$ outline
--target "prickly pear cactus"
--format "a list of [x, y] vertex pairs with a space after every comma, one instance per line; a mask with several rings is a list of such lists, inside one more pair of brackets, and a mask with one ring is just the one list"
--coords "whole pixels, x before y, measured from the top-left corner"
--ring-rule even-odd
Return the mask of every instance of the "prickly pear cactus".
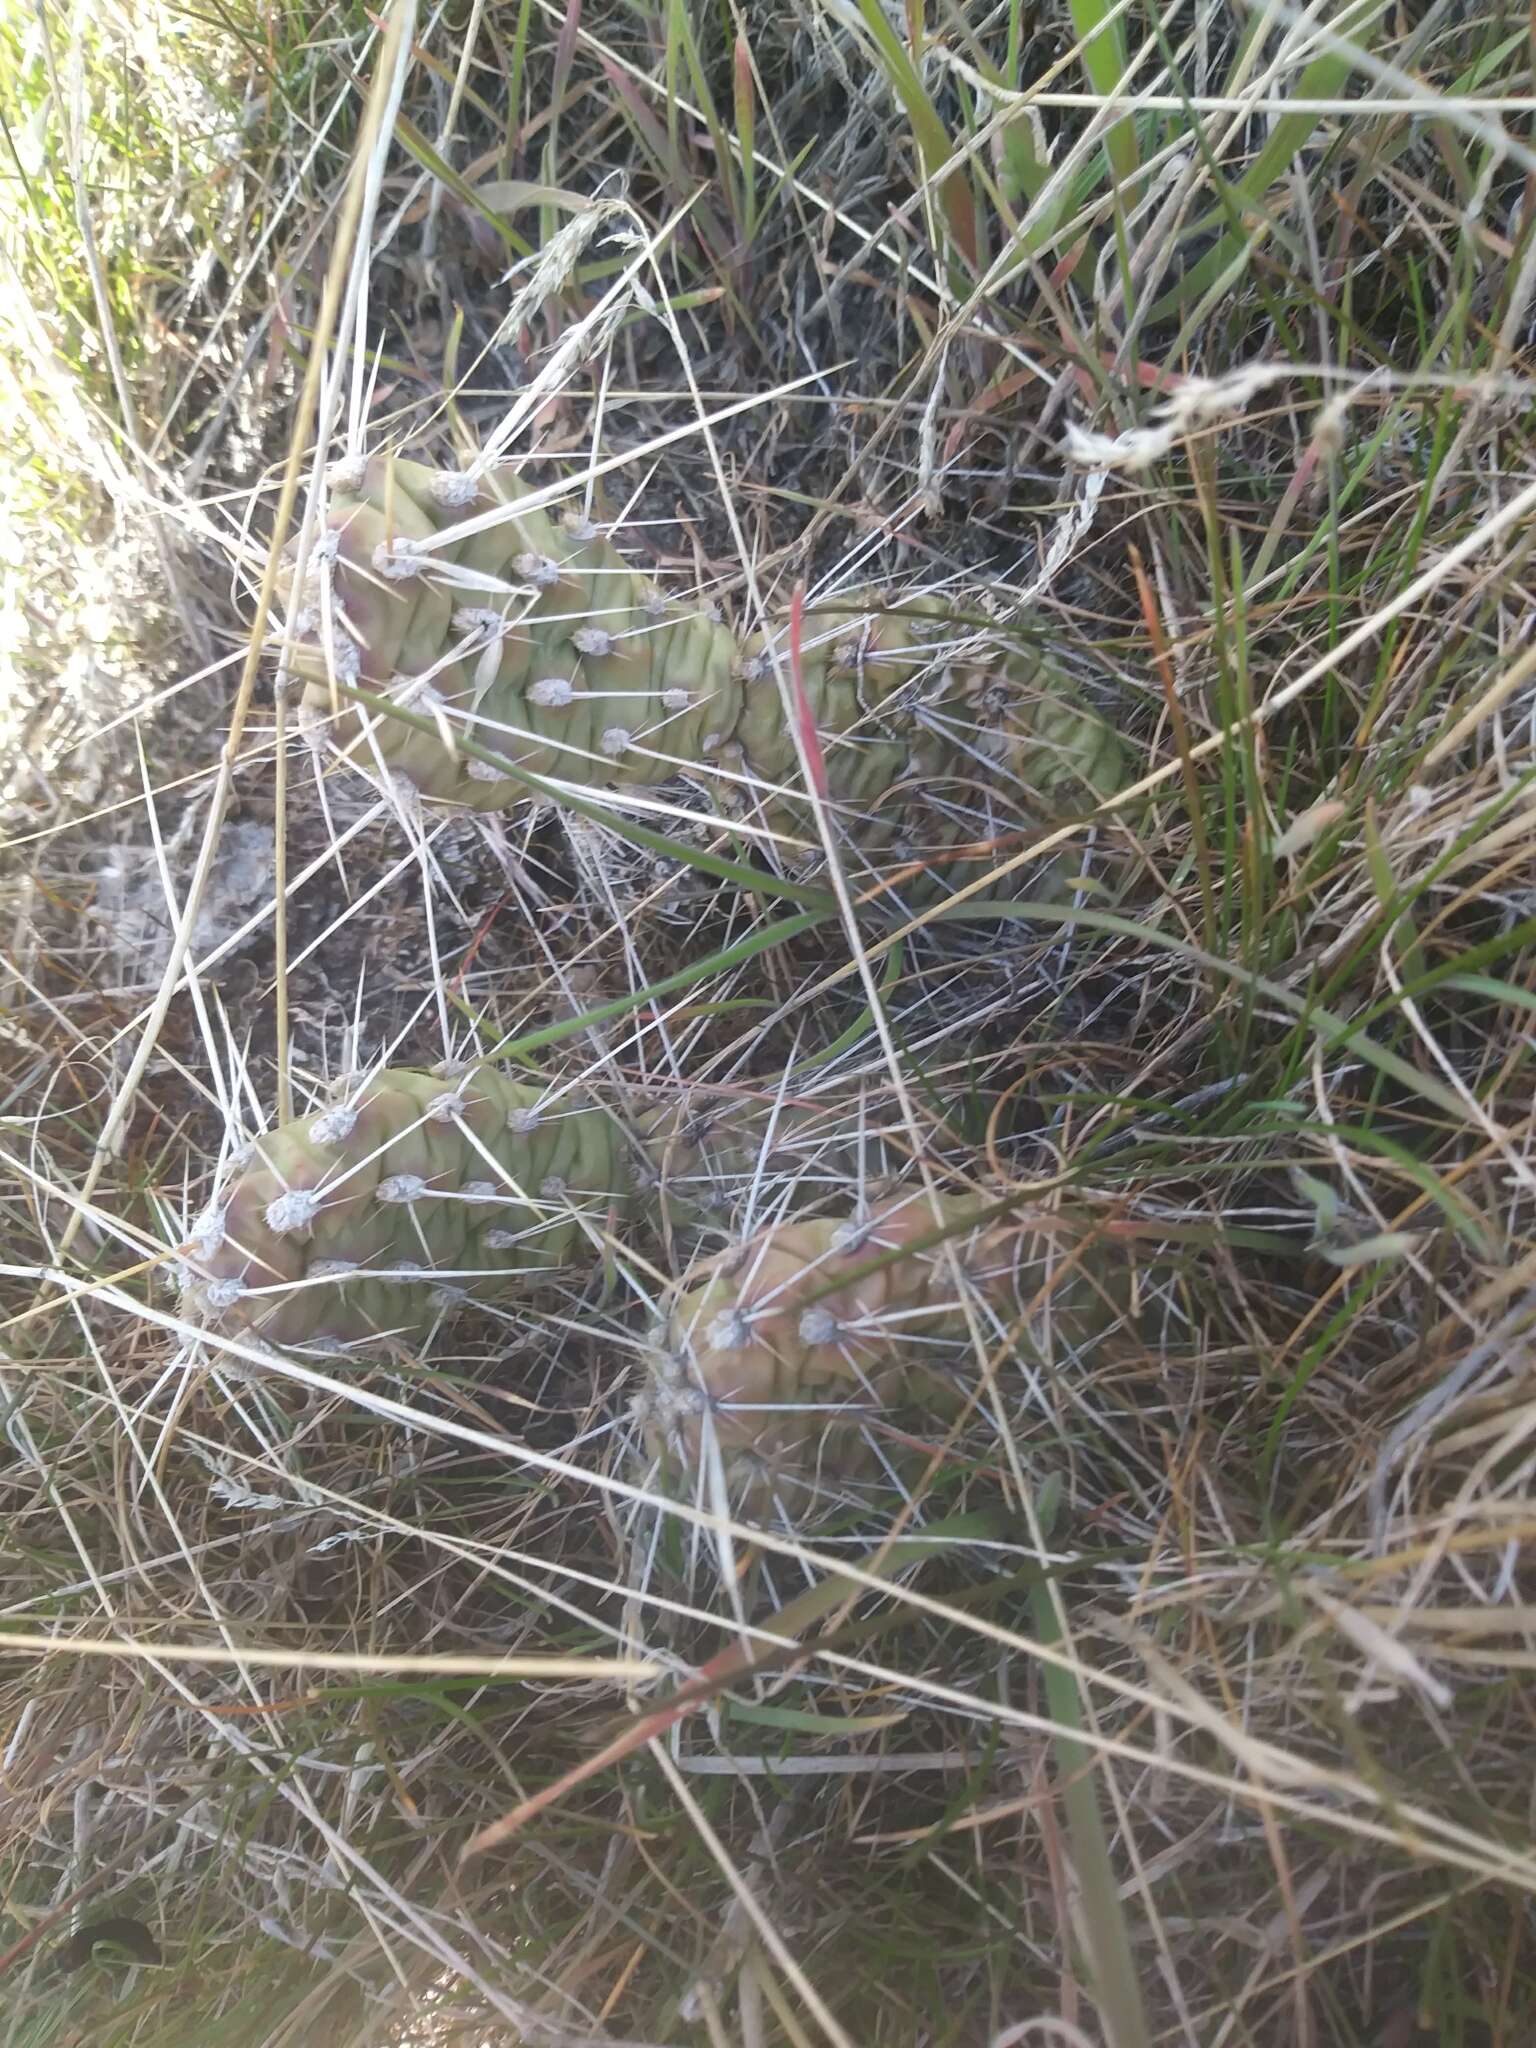
[[[776, 1224], [711, 1262], [671, 1297], [648, 1353], [648, 1382], [633, 1406], [648, 1462], [711, 1506], [711, 1471], [719, 1471], [733, 1509], [759, 1513], [786, 1506], [798, 1515], [813, 1498], [836, 1499], [850, 1481], [901, 1458], [901, 1439], [881, 1427], [901, 1406], [922, 1406], [927, 1436], [958, 1408], [961, 1382], [944, 1371], [941, 1339], [965, 1337], [968, 1323], [942, 1246], [922, 1246], [936, 1232], [934, 1210], [920, 1193], [907, 1193], [879, 1201], [865, 1220], [820, 1218]], [[1037, 1347], [1049, 1315], [1056, 1346], [1081, 1343], [1116, 1319], [1122, 1288], [1099, 1260], [1054, 1275], [1038, 1252], [1022, 1260], [1017, 1229], [1002, 1223], [949, 1238], [966, 1282], [997, 1306], [1011, 1296], [1016, 1341]], [[957, 1224], [971, 1204], [944, 1199], [939, 1220]], [[904, 1254], [861, 1274], [882, 1254]]]
[[[788, 661], [788, 628], [741, 643], [715, 618], [660, 596], [599, 527], [527, 507], [527, 493], [504, 472], [444, 473], [409, 460], [378, 456], [333, 470], [327, 522], [303, 592], [289, 591], [293, 668], [305, 684], [303, 712], [365, 770], [404, 778], [424, 795], [479, 809], [505, 808], [525, 786], [461, 749], [466, 741], [525, 772], [594, 789], [624, 789], [710, 771], [721, 803], [760, 814], [774, 829], [805, 829], [797, 753], [774, 677], [774, 658]], [[834, 804], [853, 819], [853, 838], [906, 850], [987, 836], [1001, 827], [995, 804], [977, 805], [978, 757], [990, 760], [997, 789], [1023, 812], [1082, 810], [1124, 781], [1121, 742], [1048, 665], [1024, 653], [975, 652], [970, 636], [931, 598], [882, 609], [877, 599], [855, 596], [808, 608], [802, 623], [800, 676]], [[434, 722], [430, 733], [360, 706], [346, 689], [360, 686]]]
[[193, 1231], [183, 1292], [187, 1305], [210, 1324], [284, 1346], [413, 1337], [463, 1299], [493, 1300], [581, 1257], [595, 1260], [601, 1232], [631, 1184], [622, 1130], [605, 1111], [481, 1067], [452, 1079], [419, 1070], [385, 1069], [336, 1106], [291, 1122], [257, 1140]]
[[[873, 1259], [933, 1234], [933, 1210], [919, 1195], [885, 1200], [864, 1222], [822, 1218], [776, 1224], [710, 1263], [672, 1298], [650, 1351], [648, 1382], [634, 1410], [650, 1460], [710, 1499], [709, 1474], [717, 1455], [731, 1501], [756, 1508], [830, 1491], [870, 1466], [874, 1455], [870, 1423], [923, 1387], [931, 1404], [951, 1392], [922, 1359], [933, 1338], [964, 1324], [941, 1251], [916, 1251], [855, 1278]], [[963, 1267], [981, 1274], [993, 1254], [985, 1238], [957, 1241]]]

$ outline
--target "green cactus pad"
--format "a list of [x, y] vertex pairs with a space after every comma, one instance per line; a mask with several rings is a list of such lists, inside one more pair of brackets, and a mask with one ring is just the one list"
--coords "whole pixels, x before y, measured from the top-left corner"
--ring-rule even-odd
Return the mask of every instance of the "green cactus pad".
[[184, 1292], [189, 1306], [211, 1325], [285, 1346], [417, 1335], [462, 1299], [493, 1301], [591, 1252], [631, 1174], [622, 1161], [626, 1139], [608, 1112], [480, 1066], [451, 1079], [417, 1070], [387, 1068], [339, 1104], [281, 1127], [257, 1140], [193, 1231]]
[[[774, 670], [795, 678], [834, 812], [858, 847], [906, 859], [1086, 808], [1124, 783], [1125, 751], [1111, 726], [1087, 709], [1053, 664], [982, 641], [933, 597], [893, 604], [861, 592], [807, 608], [794, 661], [787, 625], [740, 641], [707, 611], [663, 599], [603, 529], [528, 506], [530, 496], [504, 470], [469, 476], [379, 455], [333, 472], [327, 523], [303, 592], [289, 591], [293, 669], [304, 683], [303, 713], [363, 769], [406, 779], [423, 795], [476, 809], [505, 808], [525, 785], [461, 749], [467, 742], [524, 772], [589, 790], [620, 790], [709, 775], [719, 807], [754, 814], [771, 829], [814, 839], [814, 820], [800, 791], [799, 755]], [[357, 685], [433, 722], [430, 732], [358, 705], [346, 689]]]

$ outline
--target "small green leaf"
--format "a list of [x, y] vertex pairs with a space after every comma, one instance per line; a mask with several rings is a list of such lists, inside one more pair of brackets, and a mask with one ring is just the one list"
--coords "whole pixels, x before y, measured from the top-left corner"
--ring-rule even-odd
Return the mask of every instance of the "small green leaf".
[[732, 1699], [728, 1705], [731, 1720], [826, 1738], [881, 1731], [899, 1725], [909, 1717], [907, 1709], [885, 1714], [854, 1716], [824, 1715], [809, 1711], [752, 1704]]
[[1339, 1196], [1332, 1187], [1301, 1168], [1293, 1166], [1291, 1177], [1300, 1194], [1311, 1204], [1314, 1212], [1316, 1238], [1320, 1239], [1329, 1235], [1337, 1225], [1340, 1212]]
[[1324, 1251], [1323, 1256], [1341, 1270], [1353, 1270], [1369, 1264], [1400, 1259], [1415, 1249], [1420, 1241], [1420, 1234], [1401, 1231], [1387, 1231], [1363, 1240], [1353, 1245]]

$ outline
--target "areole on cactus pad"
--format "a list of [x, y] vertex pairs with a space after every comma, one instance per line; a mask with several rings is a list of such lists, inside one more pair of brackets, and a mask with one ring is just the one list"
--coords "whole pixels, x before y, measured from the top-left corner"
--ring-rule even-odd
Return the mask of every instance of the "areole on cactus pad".
[[[740, 640], [706, 608], [670, 602], [622, 553], [609, 533], [580, 517], [554, 518], [503, 469], [457, 473], [378, 455], [332, 471], [326, 524], [302, 591], [289, 590], [291, 667], [304, 682], [303, 713], [364, 770], [405, 779], [426, 797], [483, 810], [509, 806], [528, 786], [480, 755], [527, 774], [592, 790], [624, 790], [708, 773], [716, 808], [754, 816], [776, 831], [806, 830], [796, 745], [773, 671], [788, 658], [788, 626]], [[1023, 819], [1082, 813], [1125, 782], [1121, 740], [1044, 658], [986, 641], [933, 596], [886, 603], [861, 592], [809, 606], [801, 623], [798, 680], [826, 769], [827, 794], [859, 847], [911, 854], [992, 835]], [[430, 721], [430, 731], [359, 703], [356, 688]]]

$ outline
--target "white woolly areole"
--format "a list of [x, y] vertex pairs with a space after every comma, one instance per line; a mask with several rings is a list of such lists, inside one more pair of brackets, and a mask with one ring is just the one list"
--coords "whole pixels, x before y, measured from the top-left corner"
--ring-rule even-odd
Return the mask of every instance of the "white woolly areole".
[[607, 728], [602, 734], [600, 741], [600, 750], [607, 758], [618, 758], [628, 751], [632, 740], [632, 735], [628, 729], [620, 727]]
[[268, 1228], [278, 1235], [307, 1231], [321, 1205], [321, 1195], [313, 1189], [291, 1189], [271, 1201], [265, 1208], [264, 1217]]
[[704, 733], [700, 743], [701, 751], [706, 754], [711, 754], [718, 750], [722, 744], [723, 736], [719, 731]]
[[513, 623], [493, 607], [457, 606], [452, 615], [452, 626], [455, 633], [499, 639], [513, 630]]
[[640, 607], [649, 617], [658, 618], [665, 616], [669, 608], [669, 601], [664, 593], [656, 589], [648, 589], [641, 600]]
[[568, 509], [562, 516], [562, 524], [566, 532], [575, 540], [582, 543], [590, 542], [600, 537], [600, 529], [584, 514]]
[[518, 1234], [501, 1228], [493, 1228], [483, 1233], [480, 1241], [486, 1249], [499, 1252], [513, 1249], [519, 1241]]
[[[446, 702], [434, 685], [424, 678], [401, 675], [391, 681], [391, 691], [401, 704], [408, 707], [413, 705], [429, 714], [435, 709], [441, 709]], [[397, 682], [401, 686], [397, 691], [394, 686]]]
[[542, 708], [565, 708], [571, 704], [576, 694], [574, 687], [569, 680], [559, 677], [548, 677], [534, 682], [529, 688], [527, 694], [529, 703]]
[[530, 551], [522, 553], [515, 558], [513, 566], [518, 576], [538, 587], [547, 588], [558, 582], [561, 574], [559, 564], [552, 559]]
[[661, 692], [660, 703], [668, 712], [679, 712], [687, 709], [693, 701], [692, 693], [680, 687], [670, 687]]
[[207, 1206], [194, 1221], [189, 1232], [189, 1243], [198, 1256], [208, 1260], [217, 1253], [225, 1239], [225, 1208], [215, 1203]]
[[380, 1182], [376, 1190], [377, 1200], [390, 1204], [412, 1204], [427, 1192], [427, 1183], [420, 1175], [404, 1173], [386, 1177]]
[[367, 465], [366, 459], [359, 455], [340, 459], [327, 467], [326, 474], [326, 484], [329, 491], [351, 493], [356, 492], [365, 481]]
[[593, 657], [603, 657], [611, 653], [615, 643], [613, 634], [605, 628], [589, 625], [578, 628], [572, 636], [574, 645], [582, 654]]
[[502, 781], [506, 779], [502, 771], [492, 764], [474, 757], [465, 756], [463, 764], [467, 775], [470, 779], [486, 783]]
[[204, 1291], [206, 1301], [211, 1310], [220, 1311], [231, 1307], [248, 1292], [243, 1282], [232, 1277], [221, 1277], [209, 1282]]
[[463, 1115], [467, 1107], [466, 1098], [462, 1092], [450, 1091], [433, 1098], [427, 1105], [426, 1115], [429, 1119], [444, 1123], [452, 1123]]
[[329, 1279], [348, 1277], [361, 1269], [358, 1261], [337, 1257], [327, 1257], [311, 1261], [308, 1270], [311, 1277]]
[[766, 653], [759, 653], [746, 658], [740, 665], [740, 672], [743, 682], [756, 683], [766, 679], [772, 674], [772, 661]]
[[426, 565], [426, 558], [420, 542], [402, 535], [391, 542], [381, 542], [373, 551], [372, 560], [375, 570], [387, 580], [396, 581], [409, 580], [421, 574]]
[[559, 1175], [550, 1175], [544, 1179], [540, 1186], [540, 1196], [550, 1200], [556, 1200], [564, 1198], [567, 1192], [568, 1184], [565, 1178]]
[[540, 1127], [542, 1120], [541, 1112], [534, 1106], [517, 1106], [508, 1111], [505, 1118], [506, 1127], [510, 1133], [522, 1136], [530, 1135]]
[[837, 1225], [832, 1234], [832, 1247], [839, 1251], [860, 1251], [868, 1241], [873, 1227], [869, 1222], [849, 1220]]
[[428, 489], [435, 502], [444, 508], [462, 508], [472, 503], [478, 494], [479, 482], [475, 476], [460, 472], [445, 471], [436, 473], [431, 479]]
[[357, 1107], [350, 1105], [339, 1105], [316, 1116], [309, 1126], [308, 1135], [311, 1142], [317, 1145], [330, 1147], [342, 1144], [349, 1138], [357, 1122], [360, 1112]]
[[462, 1190], [463, 1198], [470, 1201], [481, 1202], [496, 1201], [501, 1199], [499, 1191], [493, 1183], [487, 1180], [476, 1180], [466, 1182]]
[[745, 1348], [751, 1341], [751, 1327], [749, 1317], [741, 1310], [737, 1308], [724, 1311], [713, 1320], [707, 1332], [707, 1341], [712, 1350], [731, 1351]]
[[815, 1305], [803, 1312], [798, 1325], [801, 1341], [809, 1345], [823, 1345], [837, 1342], [840, 1327], [835, 1316], [823, 1306]]
[[329, 643], [329, 652], [336, 676], [341, 681], [350, 683], [356, 681], [361, 672], [361, 650], [357, 642], [345, 633], [337, 633]]

